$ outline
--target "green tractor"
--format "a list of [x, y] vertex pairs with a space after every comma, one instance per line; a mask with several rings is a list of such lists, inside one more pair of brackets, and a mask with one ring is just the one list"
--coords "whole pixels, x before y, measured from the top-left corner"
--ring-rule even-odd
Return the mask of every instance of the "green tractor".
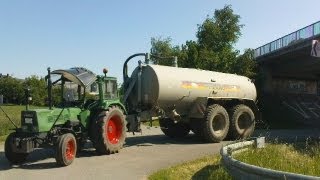
[[[87, 140], [91, 140], [98, 154], [108, 154], [117, 153], [123, 146], [126, 136], [126, 126], [125, 115], [126, 113], [124, 105], [120, 102], [117, 90], [117, 79], [113, 77], [106, 77], [107, 72], [104, 68], [104, 75], [96, 75], [90, 71], [84, 68], [72, 68], [65, 70], [56, 70], [51, 72], [49, 67], [47, 77], [46, 75], [48, 95], [48, 108], [44, 109], [38, 109], [28, 110], [28, 104], [26, 110], [21, 112], [21, 128], [15, 127], [15, 131], [8, 136], [5, 143], [5, 155], [9, 161], [14, 164], [23, 163], [31, 152], [37, 148], [45, 148], [50, 147], [55, 149], [55, 158], [58, 165], [63, 166], [70, 165], [76, 157], [76, 153], [81, 149]], [[53, 107], [53, 91], [61, 91], [61, 104]], [[89, 99], [87, 94], [91, 94]]]

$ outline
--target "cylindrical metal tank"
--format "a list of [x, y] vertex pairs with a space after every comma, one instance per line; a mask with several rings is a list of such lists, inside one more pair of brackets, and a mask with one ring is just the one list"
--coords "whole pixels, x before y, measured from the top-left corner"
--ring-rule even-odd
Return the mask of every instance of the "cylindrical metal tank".
[[[199, 97], [227, 98], [256, 100], [256, 88], [249, 78], [242, 76], [217, 72], [203, 70], [155, 65], [143, 65], [141, 72], [141, 88], [137, 87], [139, 83], [136, 83], [128, 98], [130, 104], [136, 106], [141, 99], [141, 106], [152, 108], [156, 106], [166, 111], [174, 106], [176, 110], [179, 114], [187, 114], [195, 100]], [[134, 79], [138, 79], [138, 75], [141, 67], [137, 67], [133, 72], [131, 78]], [[138, 93], [140, 88], [141, 95], [140, 100], [138, 98]]]

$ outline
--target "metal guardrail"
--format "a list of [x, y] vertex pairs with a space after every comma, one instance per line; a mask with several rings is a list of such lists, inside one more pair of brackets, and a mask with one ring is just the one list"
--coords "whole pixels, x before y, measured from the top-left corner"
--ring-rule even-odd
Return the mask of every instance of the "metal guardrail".
[[265, 55], [282, 48], [287, 47], [301, 40], [307, 39], [317, 35], [320, 35], [320, 21], [317, 22], [312, 24], [296, 31], [280, 38], [264, 45], [254, 50], [254, 57], [257, 58], [257, 57]]
[[292, 173], [274, 170], [269, 169], [256, 166], [248, 164], [232, 158], [232, 153], [234, 153], [245, 150], [248, 146], [253, 146], [257, 148], [263, 148], [265, 143], [265, 137], [261, 137], [256, 139], [240, 142], [238, 142], [224, 146], [221, 150], [220, 153], [222, 157], [221, 162], [224, 167], [231, 176], [235, 179], [247, 180], [250, 179], [273, 179], [296, 180], [300, 179], [311, 180], [320, 179], [320, 177], [310, 176]]

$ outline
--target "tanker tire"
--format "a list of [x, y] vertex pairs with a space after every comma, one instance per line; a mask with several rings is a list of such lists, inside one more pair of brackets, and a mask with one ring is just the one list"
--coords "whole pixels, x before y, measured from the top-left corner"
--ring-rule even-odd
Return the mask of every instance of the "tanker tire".
[[68, 134], [64, 134], [58, 137], [56, 145], [55, 156], [56, 163], [60, 166], [67, 166], [71, 164], [74, 160], [76, 156], [77, 150], [77, 142], [74, 135], [70, 133], [66, 133]]
[[91, 141], [92, 141], [97, 153], [100, 154], [111, 154], [119, 152], [120, 150], [123, 146], [125, 142], [126, 134], [126, 124], [125, 117], [122, 111], [122, 110], [117, 107], [109, 107], [108, 111], [104, 111], [100, 113], [97, 117], [96, 121], [92, 123], [91, 128], [91, 135], [92, 133]]
[[12, 146], [14, 142], [13, 140], [17, 133], [13, 132], [7, 138], [5, 142], [5, 155], [8, 160], [13, 164], [19, 164], [24, 163], [28, 155], [28, 153], [18, 153], [14, 152]]
[[255, 126], [255, 117], [253, 111], [248, 106], [241, 104], [236, 106], [232, 109], [232, 110], [230, 114], [232, 118], [231, 119], [230, 127], [230, 131], [228, 135], [232, 140], [241, 139], [247, 138], [250, 137], [254, 130]]
[[185, 123], [181, 122], [174, 123], [170, 118], [162, 118], [164, 119], [160, 119], [159, 122], [162, 132], [167, 136], [171, 138], [182, 138], [188, 135], [190, 131], [190, 130], [189, 126]]
[[210, 143], [216, 143], [220, 142], [225, 139], [228, 133], [229, 127], [229, 117], [227, 112], [224, 107], [221, 106], [217, 104], [214, 104], [208, 107], [205, 115], [205, 119], [202, 123], [202, 133], [204, 141]]

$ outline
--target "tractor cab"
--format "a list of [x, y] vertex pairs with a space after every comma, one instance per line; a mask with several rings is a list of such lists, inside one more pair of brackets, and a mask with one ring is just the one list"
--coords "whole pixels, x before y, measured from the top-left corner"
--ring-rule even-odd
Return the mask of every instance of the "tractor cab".
[[[48, 83], [48, 89], [49, 105], [51, 109], [53, 102], [52, 97], [52, 90], [60, 91], [61, 94], [60, 101], [61, 102], [59, 106], [68, 107], [80, 107], [85, 104], [87, 89], [91, 90], [90, 89], [92, 84], [96, 81], [97, 77], [94, 73], [84, 68], [74, 67], [76, 68], [72, 68], [64, 70], [57, 70], [50, 72], [50, 69], [48, 69], [48, 77], [47, 75]], [[51, 75], [58, 75], [58, 77], [52, 77], [51, 79]], [[52, 78], [54, 80], [52, 83]], [[61, 86], [59, 87], [56, 86]]]

